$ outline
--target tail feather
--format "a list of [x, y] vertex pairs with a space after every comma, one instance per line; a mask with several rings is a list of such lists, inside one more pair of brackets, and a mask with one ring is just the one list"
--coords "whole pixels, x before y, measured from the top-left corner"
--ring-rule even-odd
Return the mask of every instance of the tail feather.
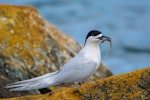
[[51, 73], [49, 73], [42, 76], [37, 77], [30, 79], [25, 80], [12, 83], [8, 84], [7, 85], [7, 86], [12, 85], [13, 85], [21, 83], [23, 83], [21, 84], [25, 83], [33, 81], [33, 82], [41, 79], [49, 77], [57, 73], [55, 72]]
[[7, 84], [5, 88], [11, 89], [9, 90], [11, 91], [17, 91], [32, 90], [39, 89], [54, 85], [56, 85], [60, 84], [55, 82], [55, 77], [57, 72], [52, 72], [54, 73], [49, 73], [42, 76], [31, 79], [21, 81], [13, 83]]

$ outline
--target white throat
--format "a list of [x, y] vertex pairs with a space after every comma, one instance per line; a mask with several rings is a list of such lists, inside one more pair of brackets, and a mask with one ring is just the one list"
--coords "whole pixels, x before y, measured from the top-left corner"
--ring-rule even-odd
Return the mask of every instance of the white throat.
[[83, 49], [84, 53], [84, 55], [86, 58], [97, 62], [98, 66], [100, 64], [101, 60], [101, 53], [100, 48], [98, 42], [96, 43], [89, 43], [87, 42], [84, 47]]

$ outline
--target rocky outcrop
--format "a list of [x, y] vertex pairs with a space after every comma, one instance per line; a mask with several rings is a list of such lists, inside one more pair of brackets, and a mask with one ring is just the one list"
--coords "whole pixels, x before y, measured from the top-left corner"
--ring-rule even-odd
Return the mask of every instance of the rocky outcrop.
[[[46, 21], [40, 16], [35, 8], [28, 6], [20, 6], [4, 5], [0, 5], [0, 78], [1, 90], [0, 97], [10, 97], [11, 94], [14, 94], [14, 96], [21, 95], [25, 95], [25, 93], [21, 94], [19, 92], [11, 93], [7, 90], [3, 88], [6, 83], [10, 83], [15, 81], [22, 80], [42, 75], [46, 73], [51, 72], [58, 70], [61, 66], [63, 64], [69, 59], [73, 57], [81, 48], [82, 47], [71, 38], [67, 35], [66, 35], [51, 24]], [[32, 91], [34, 94], [39, 92]], [[26, 91], [26, 94], [33, 94], [31, 93], [27, 93]]]
[[132, 72], [124, 74], [112, 76], [111, 77], [102, 79], [84, 84], [78, 87], [74, 88], [61, 88], [57, 89], [52, 92], [46, 94], [40, 95], [36, 95], [13, 98], [5, 99], [3, 100], [34, 100], [32, 99], [39, 100], [150, 100], [150, 67], [147, 68], [143, 69], [142, 69]]
[[[0, 97], [9, 97], [25, 95], [34, 94], [38, 94], [39, 92], [38, 91], [26, 92], [11, 92], [3, 88], [8, 83], [9, 83], [20, 80], [31, 78], [42, 75], [46, 73], [52, 72], [57, 70], [66, 62], [74, 56], [75, 56], [77, 52], [81, 49], [81, 46], [70, 37], [42, 18], [36, 9], [30, 6], [22, 6], [4, 5], [0, 5], [0, 81]], [[94, 76], [90, 79], [94, 80], [97, 78], [101, 78], [105, 77], [110, 76], [112, 75], [111, 71], [104, 66], [101, 66]]]
[[[20, 74], [20, 76], [17, 76], [23, 79], [27, 76], [36, 76], [41, 75], [50, 71], [54, 71], [59, 69], [63, 63], [64, 63], [73, 56], [80, 50], [81, 46], [68, 36], [64, 34], [51, 24], [50, 24], [42, 18], [34, 8], [29, 6], [17, 6], [1, 5], [0, 8], [0, 22], [1, 20], [0, 27], [0, 52], [2, 56], [8, 57], [8, 59], [4, 61], [6, 62], [4, 63], [9, 64], [13, 66], [17, 69], [17, 71], [21, 70], [26, 74], [24, 75]], [[14, 77], [14, 75], [11, 76]]]

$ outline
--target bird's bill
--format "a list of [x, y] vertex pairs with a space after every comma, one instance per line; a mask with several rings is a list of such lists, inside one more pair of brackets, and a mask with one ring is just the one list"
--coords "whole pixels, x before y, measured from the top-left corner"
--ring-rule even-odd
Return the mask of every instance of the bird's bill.
[[100, 37], [101, 43], [102, 43], [106, 41], [107, 41], [111, 42], [111, 38], [110, 38], [106, 36], [102, 36]]

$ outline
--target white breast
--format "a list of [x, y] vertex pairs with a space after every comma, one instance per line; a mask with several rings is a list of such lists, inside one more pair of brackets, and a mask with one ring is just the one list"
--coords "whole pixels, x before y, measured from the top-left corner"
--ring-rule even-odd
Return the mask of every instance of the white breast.
[[88, 60], [94, 61], [98, 63], [96, 64], [99, 65], [101, 61], [101, 55], [99, 45], [88, 45], [84, 47], [81, 51], [82, 54], [83, 52], [83, 56]]

